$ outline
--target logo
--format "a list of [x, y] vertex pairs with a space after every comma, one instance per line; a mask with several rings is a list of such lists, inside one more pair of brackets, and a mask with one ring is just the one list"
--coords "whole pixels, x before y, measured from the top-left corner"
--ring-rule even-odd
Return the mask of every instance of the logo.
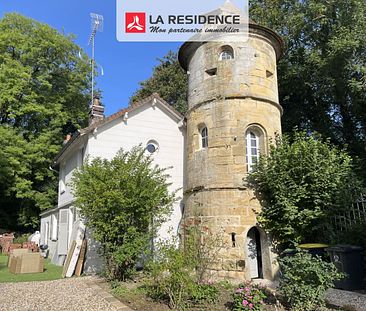
[[125, 15], [125, 32], [128, 33], [146, 33], [146, 13], [142, 12], [126, 12]]

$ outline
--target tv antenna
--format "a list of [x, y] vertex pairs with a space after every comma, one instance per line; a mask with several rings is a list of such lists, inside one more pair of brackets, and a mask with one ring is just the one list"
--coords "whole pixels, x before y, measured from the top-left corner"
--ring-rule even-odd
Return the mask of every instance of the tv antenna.
[[91, 21], [91, 29], [92, 31], [90, 36], [89, 39], [88, 45], [92, 44], [92, 57], [91, 61], [92, 79], [92, 88], [91, 99], [92, 99], [91, 103], [93, 104], [94, 96], [94, 78], [95, 58], [95, 38], [97, 31], [102, 33], [103, 29], [103, 23], [104, 19], [103, 16], [95, 13], [90, 13]]

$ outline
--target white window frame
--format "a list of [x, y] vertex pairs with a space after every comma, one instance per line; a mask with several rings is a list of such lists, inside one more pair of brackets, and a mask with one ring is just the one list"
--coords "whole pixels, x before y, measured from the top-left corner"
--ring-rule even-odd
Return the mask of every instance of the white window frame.
[[52, 214], [51, 217], [51, 240], [56, 241], [58, 237], [58, 216], [56, 214]]
[[[154, 154], [158, 153], [158, 152], [160, 148], [159, 144], [156, 139], [151, 139], [146, 143], [146, 147], [145, 148], [147, 152], [151, 155], [155, 155]], [[151, 145], [156, 149], [152, 152], [152, 151], [151, 149], [150, 151], [148, 147]]]
[[69, 245], [71, 245], [71, 236], [73, 228], [73, 224], [74, 226], [76, 216], [75, 213], [76, 210], [75, 207], [70, 207], [68, 210], [68, 237]]
[[[259, 137], [254, 131], [248, 130], [246, 136], [246, 153], [247, 167], [247, 171], [250, 172], [253, 170], [253, 167], [258, 160], [259, 159], [260, 147], [259, 143], [260, 143]], [[256, 152], [252, 152], [254, 148]], [[255, 144], [251, 143], [255, 142]]]
[[226, 49], [224, 50], [220, 53], [219, 59], [220, 61], [234, 59], [234, 56], [232, 52]]
[[67, 165], [63, 164], [61, 165], [60, 166], [60, 194], [63, 194], [66, 190], [66, 166]]
[[202, 127], [204, 128], [201, 128], [200, 132], [201, 144], [201, 149], [205, 149], [208, 148], [208, 130], [206, 126]]
[[49, 233], [50, 228], [48, 220], [46, 223], [45, 221], [45, 242], [43, 243], [48, 244], [49, 236], [50, 231]]

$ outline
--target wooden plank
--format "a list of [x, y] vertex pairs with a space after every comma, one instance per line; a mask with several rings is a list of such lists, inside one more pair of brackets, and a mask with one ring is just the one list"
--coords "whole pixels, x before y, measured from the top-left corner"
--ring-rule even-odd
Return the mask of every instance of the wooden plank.
[[75, 273], [76, 276], [80, 276], [82, 272], [85, 258], [85, 255], [87, 247], [87, 242], [84, 238], [82, 245], [78, 261], [76, 266]]
[[66, 272], [66, 277], [71, 277], [74, 273], [80, 253], [83, 240], [84, 240], [85, 230], [85, 226], [83, 222], [82, 221], [79, 221], [75, 222], [74, 227], [72, 231], [74, 233], [76, 232], [75, 240], [76, 244], [68, 268]]
[[68, 253], [63, 269], [62, 275], [63, 279], [65, 277], [71, 261], [72, 255], [74, 252], [76, 245], [76, 241], [73, 241], [69, 250]]

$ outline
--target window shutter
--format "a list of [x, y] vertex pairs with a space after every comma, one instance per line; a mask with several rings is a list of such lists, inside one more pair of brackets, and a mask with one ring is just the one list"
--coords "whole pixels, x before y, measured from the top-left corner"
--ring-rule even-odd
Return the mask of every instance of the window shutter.
[[68, 209], [61, 209], [59, 212], [59, 228], [58, 251], [58, 255], [67, 255], [68, 243]]

